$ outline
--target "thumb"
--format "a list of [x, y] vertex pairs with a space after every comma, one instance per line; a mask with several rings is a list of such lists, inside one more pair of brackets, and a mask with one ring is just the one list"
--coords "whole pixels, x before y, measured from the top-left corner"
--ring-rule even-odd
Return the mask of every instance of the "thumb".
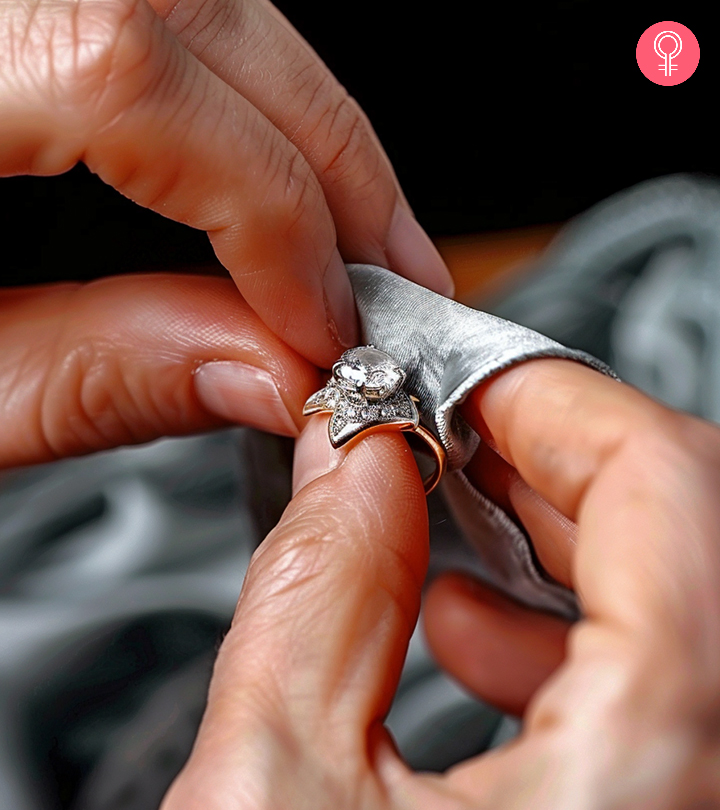
[[[329, 445], [326, 416], [316, 415], [308, 424], [297, 443], [295, 466], [295, 496], [280, 521], [255, 554], [248, 571], [232, 627], [220, 651], [209, 696], [208, 706], [192, 757], [168, 797], [165, 809], [187, 807], [188, 796], [223, 795], [231, 802], [257, 789], [261, 797], [273, 796], [270, 806], [295, 806], [294, 798], [281, 792], [295, 787], [298, 766], [307, 775], [339, 785], [373, 759], [372, 748], [379, 743], [377, 727], [389, 708], [417, 617], [428, 552], [427, 514], [422, 483], [406, 439], [396, 433], [371, 434], [349, 450], [333, 451]], [[227, 793], [218, 788], [218, 779], [227, 784]]]

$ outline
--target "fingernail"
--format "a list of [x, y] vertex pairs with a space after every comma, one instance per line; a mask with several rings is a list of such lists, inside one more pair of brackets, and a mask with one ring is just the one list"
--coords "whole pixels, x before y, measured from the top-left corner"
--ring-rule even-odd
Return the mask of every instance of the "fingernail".
[[454, 295], [454, 282], [447, 267], [431, 240], [409, 210], [398, 202], [394, 212], [386, 243], [386, 254], [390, 268], [404, 277], [450, 298]]
[[347, 449], [334, 449], [330, 443], [328, 436], [328, 426], [329, 416], [319, 414], [312, 417], [300, 435], [295, 445], [293, 469], [293, 497], [309, 483], [335, 469], [341, 465], [347, 456]]
[[282, 399], [271, 374], [263, 369], [238, 361], [215, 361], [202, 364], [194, 374], [195, 391], [203, 406], [216, 415], [233, 422], [278, 434], [296, 437], [299, 431]]
[[326, 307], [329, 325], [339, 343], [346, 348], [356, 346], [359, 340], [358, 335], [357, 316], [354, 295], [345, 265], [336, 248], [326, 270], [323, 281]]

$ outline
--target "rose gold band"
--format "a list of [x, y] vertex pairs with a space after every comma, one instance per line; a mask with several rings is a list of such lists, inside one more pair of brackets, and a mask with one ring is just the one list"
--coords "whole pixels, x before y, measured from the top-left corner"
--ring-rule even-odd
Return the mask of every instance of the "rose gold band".
[[435, 468], [432, 473], [425, 478], [423, 482], [426, 494], [429, 494], [438, 484], [446, 469], [447, 460], [445, 451], [442, 445], [431, 432], [421, 425], [419, 425], [411, 431], [423, 439], [430, 449], [435, 461]]

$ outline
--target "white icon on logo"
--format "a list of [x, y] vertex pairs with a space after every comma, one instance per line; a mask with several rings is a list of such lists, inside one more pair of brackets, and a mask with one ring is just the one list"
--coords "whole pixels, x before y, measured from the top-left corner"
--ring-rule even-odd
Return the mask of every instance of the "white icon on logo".
[[[682, 49], [682, 41], [679, 35], [672, 31], [666, 30], [657, 34], [654, 43], [654, 49], [657, 55], [663, 59], [663, 63], [659, 65], [659, 69], [664, 71], [664, 75], [667, 77], [671, 76], [672, 72], [678, 70], [678, 66], [672, 64], [673, 59], [678, 56]], [[662, 41], [667, 38], [671, 39], [675, 46], [674, 50], [666, 52], [659, 47]]]

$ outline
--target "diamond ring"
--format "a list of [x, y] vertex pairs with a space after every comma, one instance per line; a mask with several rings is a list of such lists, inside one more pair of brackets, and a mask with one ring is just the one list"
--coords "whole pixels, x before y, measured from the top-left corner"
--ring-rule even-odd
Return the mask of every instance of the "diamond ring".
[[329, 424], [329, 438], [333, 448], [338, 448], [363, 435], [375, 432], [389, 430], [409, 432], [421, 438], [429, 449], [434, 461], [434, 469], [423, 481], [426, 493], [431, 492], [437, 485], [446, 467], [446, 455], [443, 447], [431, 432], [421, 425], [416, 400], [403, 389], [407, 374], [392, 357], [385, 352], [369, 344], [346, 351], [332, 369], [332, 376], [323, 389], [312, 395], [304, 405], [303, 412], [305, 416], [321, 412], [332, 412]]

